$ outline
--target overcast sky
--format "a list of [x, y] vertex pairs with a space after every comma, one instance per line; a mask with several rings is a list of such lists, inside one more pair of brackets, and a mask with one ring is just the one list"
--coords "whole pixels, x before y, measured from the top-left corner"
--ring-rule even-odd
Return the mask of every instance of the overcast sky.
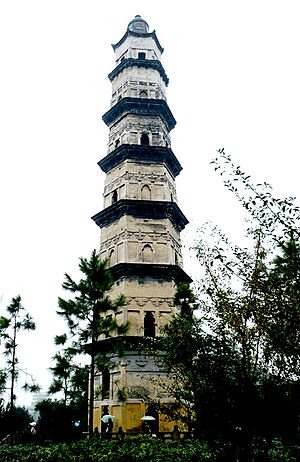
[[[235, 237], [242, 233], [242, 209], [225, 189], [209, 163], [221, 146], [257, 181], [270, 181], [279, 194], [299, 196], [299, 160], [300, 86], [299, 49], [300, 41], [299, 2], [291, 0], [206, 0], [175, 2], [152, 0], [124, 0], [109, 2], [98, 0], [0, 0], [0, 163], [1, 232], [0, 247], [0, 309], [2, 314], [13, 296], [20, 294], [25, 307], [33, 316], [37, 325], [36, 332], [23, 335], [19, 348], [20, 366], [35, 376], [45, 391], [50, 383], [49, 367], [54, 353], [53, 337], [65, 328], [56, 315], [58, 295], [62, 295], [61, 287], [64, 271], [76, 276], [79, 256], [88, 257], [94, 248], [99, 248], [100, 230], [89, 217], [101, 210], [104, 175], [96, 164], [107, 152], [108, 130], [100, 117], [110, 108], [111, 85], [106, 75], [115, 67], [112, 43], [117, 43], [136, 14], [140, 14], [156, 32], [164, 51], [162, 63], [169, 78], [168, 103], [178, 124], [171, 133], [173, 151], [184, 168], [177, 180], [178, 203], [190, 222], [181, 238], [186, 248], [193, 240], [196, 228], [208, 219], [219, 224], [228, 233]], [[185, 255], [185, 269], [192, 277], [196, 270], [186, 250]], [[18, 403], [30, 403], [32, 399], [21, 394]], [[25, 374], [20, 374], [19, 385], [24, 384]]]

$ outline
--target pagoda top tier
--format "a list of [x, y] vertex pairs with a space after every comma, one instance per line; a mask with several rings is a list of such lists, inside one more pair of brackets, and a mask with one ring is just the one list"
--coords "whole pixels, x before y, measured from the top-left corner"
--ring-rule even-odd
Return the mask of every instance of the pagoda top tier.
[[144, 34], [149, 32], [149, 27], [147, 23], [144, 19], [142, 19], [140, 15], [136, 15], [134, 19], [128, 24], [127, 30], [133, 32], [140, 34]]
[[[112, 45], [112, 46], [117, 55], [119, 50], [119, 48], [123, 49], [124, 45], [123, 45], [128, 39], [131, 43], [135, 43], [138, 47], [138, 45], [142, 39], [146, 43], [150, 44], [149, 40], [153, 40], [158, 50], [159, 55], [163, 53], [163, 49], [160, 44], [157, 38], [155, 30], [149, 33], [149, 25], [140, 15], [136, 15], [133, 20], [130, 21], [127, 27], [127, 30], [123, 37], [120, 39], [118, 43]], [[136, 38], [134, 41], [134, 37]]]

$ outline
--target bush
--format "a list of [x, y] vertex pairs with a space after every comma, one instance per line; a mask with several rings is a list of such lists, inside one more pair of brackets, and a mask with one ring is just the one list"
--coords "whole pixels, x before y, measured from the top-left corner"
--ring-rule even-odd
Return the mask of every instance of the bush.
[[[205, 442], [197, 440], [165, 441], [142, 435], [138, 437], [130, 437], [123, 440], [115, 440], [109, 441], [101, 439], [83, 440], [71, 443], [51, 444], [37, 445], [39, 444], [33, 444], [14, 446], [4, 446], [0, 447], [0, 462], [123, 462], [225, 462], [225, 460], [230, 460], [230, 462], [237, 462], [236, 458], [226, 459], [225, 451], [210, 448]], [[297, 458], [297, 447], [285, 445], [279, 441], [275, 441], [263, 460], [261, 454], [257, 453], [254, 459], [254, 462], [265, 460], [267, 462], [296, 462]]]
[[121, 441], [115, 440], [109, 441], [100, 439], [98, 440], [84, 440], [72, 443], [41, 445], [33, 444], [14, 446], [4, 446], [0, 447], [0, 458], [1, 462], [112, 462], [173, 462], [177, 461], [188, 462], [212, 462], [217, 460], [206, 444], [202, 442], [189, 440], [180, 442], [165, 442], [161, 440], [145, 436], [139, 437], [131, 437]]

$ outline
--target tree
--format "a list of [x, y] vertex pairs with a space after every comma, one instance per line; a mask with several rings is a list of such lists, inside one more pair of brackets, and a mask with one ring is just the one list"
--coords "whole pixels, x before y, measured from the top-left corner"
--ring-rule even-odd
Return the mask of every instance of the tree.
[[[116, 319], [115, 315], [119, 308], [125, 304], [125, 299], [122, 294], [115, 300], [111, 299], [108, 292], [112, 287], [113, 281], [110, 273], [107, 268], [108, 264], [107, 260], [100, 260], [95, 249], [89, 260], [84, 258], [79, 258], [79, 268], [83, 276], [77, 284], [68, 274], [65, 274], [65, 280], [62, 285], [63, 288], [73, 294], [73, 298], [67, 299], [59, 298], [58, 302], [60, 310], [58, 312], [67, 322], [70, 338], [72, 338], [72, 344], [68, 351], [75, 355], [80, 353], [89, 354], [91, 359], [90, 364], [89, 407], [89, 435], [92, 436], [93, 432], [93, 412], [94, 390], [95, 363], [97, 352], [96, 346], [100, 336], [125, 335], [128, 329], [128, 324], [119, 324]], [[63, 335], [56, 338], [56, 343], [64, 345], [67, 340], [67, 335]]]
[[300, 381], [300, 286], [300, 248], [299, 244], [292, 236], [289, 241], [278, 244], [282, 253], [276, 256], [273, 261], [273, 266], [270, 271], [270, 278], [269, 283], [272, 288], [273, 298], [273, 310], [267, 328], [268, 341], [267, 343], [269, 356], [273, 358], [273, 364], [276, 369], [276, 373], [285, 379], [297, 377]]
[[250, 460], [253, 441], [270, 440], [277, 436], [296, 440], [299, 410], [299, 357], [299, 328], [300, 232], [299, 209], [294, 202], [294, 198], [280, 199], [272, 197], [270, 184], [254, 185], [251, 178], [234, 165], [229, 156], [220, 150], [220, 157], [212, 161], [224, 180], [225, 186], [236, 195], [250, 215], [245, 237], [247, 242], [244, 247], [231, 243], [224, 233], [215, 226], [207, 224], [200, 228], [194, 247], [202, 273], [196, 285], [200, 319], [196, 319], [192, 312], [195, 297], [188, 295], [188, 287], [180, 286], [175, 295], [174, 302], [181, 310], [162, 331], [161, 348], [166, 353], [163, 357], [164, 367], [172, 379], [165, 389], [176, 400], [168, 413], [194, 426], [198, 435], [217, 441], [230, 441], [239, 448], [240, 454], [231, 454], [229, 459]]
[[88, 373], [87, 367], [78, 365], [73, 360], [75, 355], [67, 350], [63, 352], [57, 352], [54, 357], [55, 365], [50, 368], [53, 376], [53, 380], [49, 388], [49, 393], [54, 394], [62, 392], [63, 396], [63, 401], [66, 405], [84, 395], [87, 391]]
[[[18, 368], [18, 359], [16, 355], [18, 343], [17, 342], [18, 335], [20, 331], [30, 331], [35, 329], [35, 324], [30, 314], [26, 312], [21, 303], [21, 297], [19, 295], [13, 298], [9, 306], [7, 307], [8, 317], [4, 316], [0, 316], [0, 337], [5, 340], [4, 347], [4, 354], [7, 358], [7, 373], [10, 377], [10, 411], [12, 416], [14, 412], [15, 388], [15, 382], [17, 378], [19, 369]], [[26, 389], [35, 392], [40, 388], [34, 381], [32, 385], [26, 383]]]
[[[14, 409], [14, 430], [15, 434], [18, 434], [18, 442], [26, 441], [28, 438], [29, 430], [30, 426], [30, 422], [32, 422], [33, 418], [27, 409], [23, 407], [15, 406]], [[1, 439], [7, 435], [11, 427], [11, 414], [9, 406], [5, 407], [4, 408], [3, 403], [0, 410], [0, 433]]]
[[48, 399], [38, 402], [35, 409], [39, 414], [36, 427], [37, 431], [37, 434], [41, 440], [50, 440], [54, 442], [63, 442], [77, 439], [81, 435], [80, 430], [80, 426], [76, 427], [78, 417], [77, 410], [70, 405], [66, 405], [61, 401]]
[[53, 375], [53, 380], [49, 388], [48, 393], [53, 394], [62, 393], [63, 397], [62, 402], [65, 408], [70, 407], [72, 408], [72, 414], [78, 425], [82, 430], [85, 428], [87, 420], [87, 413], [86, 413], [88, 398], [88, 388], [89, 368], [87, 364], [83, 366], [74, 362], [74, 354], [66, 349], [65, 351], [56, 353], [53, 359], [55, 360], [55, 365], [50, 368]]
[[300, 209], [296, 202], [296, 197], [279, 198], [274, 196], [271, 185], [265, 182], [256, 184], [252, 181], [251, 176], [246, 174], [242, 169], [233, 162], [230, 156], [225, 153], [224, 149], [220, 149], [218, 157], [211, 162], [222, 177], [225, 187], [236, 196], [250, 216], [250, 226], [260, 231], [269, 248], [269, 257], [274, 260], [273, 271], [270, 267], [268, 283], [270, 297], [269, 304], [272, 309], [269, 320], [268, 338], [269, 356], [274, 358], [273, 364], [276, 372], [284, 376], [300, 379], [299, 348], [300, 292], [299, 254], [300, 244]]
[[274, 196], [272, 186], [265, 182], [256, 184], [252, 181], [251, 176], [244, 172], [238, 164], [237, 166], [223, 148], [218, 150], [218, 156], [210, 162], [214, 168], [220, 175], [226, 188], [234, 194], [251, 217], [251, 223], [258, 228], [276, 244], [285, 242], [289, 240], [292, 234], [295, 240], [299, 241], [300, 235], [300, 207], [295, 203], [296, 199], [295, 197], [278, 198]]
[[[232, 416], [235, 405], [234, 395], [237, 370], [237, 353], [231, 339], [223, 331], [221, 336], [208, 329], [207, 318], [196, 318], [193, 313], [194, 293], [184, 284], [177, 287], [173, 303], [179, 307], [180, 311], [162, 330], [162, 336], [159, 342], [161, 348], [164, 352], [163, 359], [164, 368], [170, 377], [170, 381], [164, 381], [161, 385], [175, 400], [172, 404], [160, 405], [160, 410], [174, 420], [180, 421], [187, 426], [189, 432], [194, 431], [196, 435], [210, 440], [228, 436], [232, 430]], [[182, 298], [183, 294], [190, 295]]]
[[[206, 225], [199, 232], [195, 248], [203, 273], [197, 284], [199, 319], [192, 314], [195, 296], [186, 297], [187, 287], [179, 286], [173, 301], [181, 310], [163, 330], [160, 345], [165, 352], [163, 358], [164, 368], [172, 377], [165, 390], [176, 400], [172, 406], [162, 408], [164, 413], [187, 424], [189, 429], [193, 426], [198, 436], [214, 441], [231, 442], [234, 453], [238, 449], [243, 460], [251, 460], [252, 441], [264, 438], [269, 441], [275, 437], [295, 438], [299, 408], [296, 398], [300, 383], [294, 380], [295, 374], [281, 374], [274, 357], [276, 335], [282, 329], [274, 324], [279, 318], [279, 313], [274, 317], [282, 301], [278, 296], [278, 290], [274, 276], [275, 269], [273, 260], [264, 247], [264, 235], [259, 231], [251, 232], [252, 245], [245, 249], [232, 244], [218, 228]], [[281, 338], [290, 354], [291, 350], [286, 342]], [[279, 312], [282, 317], [286, 307]], [[299, 330], [299, 322], [294, 330]], [[287, 325], [287, 330], [293, 326]]]
[[[0, 370], [0, 398], [1, 396], [5, 390], [7, 377], [7, 371], [5, 369], [1, 369], [3, 370]], [[1, 397], [0, 400], [2, 399]]]

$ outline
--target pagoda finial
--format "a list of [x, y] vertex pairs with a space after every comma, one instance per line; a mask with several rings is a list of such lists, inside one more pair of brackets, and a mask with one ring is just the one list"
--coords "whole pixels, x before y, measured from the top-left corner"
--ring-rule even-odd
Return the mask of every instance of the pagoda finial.
[[133, 32], [143, 34], [148, 33], [149, 29], [149, 27], [147, 23], [140, 15], [136, 15], [134, 19], [128, 24], [127, 30]]

